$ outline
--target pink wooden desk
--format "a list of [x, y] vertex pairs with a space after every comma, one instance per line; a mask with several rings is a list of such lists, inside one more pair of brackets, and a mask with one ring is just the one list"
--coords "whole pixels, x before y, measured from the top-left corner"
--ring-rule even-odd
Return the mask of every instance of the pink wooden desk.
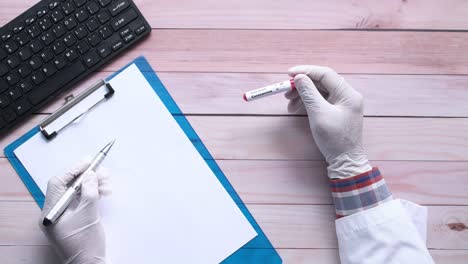
[[[285, 101], [281, 95], [252, 103], [244, 103], [241, 99], [242, 91], [285, 79], [288, 67], [299, 64], [320, 64], [332, 67], [344, 75], [351, 84], [363, 94], [366, 100], [364, 139], [369, 158], [382, 170], [395, 195], [429, 206], [428, 246], [437, 263], [455, 264], [468, 262], [468, 2], [461, 0], [318, 1], [302, 0], [242, 0], [230, 1], [208, 0], [191, 1], [135, 0], [154, 29], [150, 38], [75, 88], [74, 94], [101, 77], [108, 75], [139, 55], [146, 56], [245, 202], [286, 263], [339, 263], [334, 228], [333, 208], [327, 186], [325, 165], [313, 142], [304, 116], [287, 114]], [[0, 156], [0, 263], [56, 263], [56, 257], [38, 228], [39, 209], [5, 158]], [[4, 24], [34, 4], [36, 0], [16, 1], [0, 0], [0, 24]], [[1, 149], [35, 125], [63, 102], [57, 100], [0, 142]], [[260, 133], [262, 137], [254, 143], [251, 139]]]

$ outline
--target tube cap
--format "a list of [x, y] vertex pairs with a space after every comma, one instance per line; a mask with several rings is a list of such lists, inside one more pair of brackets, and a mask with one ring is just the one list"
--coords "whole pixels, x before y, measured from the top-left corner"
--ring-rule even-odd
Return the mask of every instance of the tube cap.
[[297, 89], [296, 88], [295, 84], [294, 79], [290, 79], [291, 89], [293, 90]]

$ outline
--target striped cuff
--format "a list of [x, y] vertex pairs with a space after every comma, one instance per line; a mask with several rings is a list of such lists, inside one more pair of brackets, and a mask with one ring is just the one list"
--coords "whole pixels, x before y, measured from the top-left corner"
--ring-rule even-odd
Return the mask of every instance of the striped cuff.
[[350, 178], [342, 179], [330, 180], [330, 186], [335, 206], [336, 213], [336, 217], [339, 218], [353, 214], [379, 205], [393, 199], [392, 195], [383, 178], [378, 168], [374, 168], [369, 171]]

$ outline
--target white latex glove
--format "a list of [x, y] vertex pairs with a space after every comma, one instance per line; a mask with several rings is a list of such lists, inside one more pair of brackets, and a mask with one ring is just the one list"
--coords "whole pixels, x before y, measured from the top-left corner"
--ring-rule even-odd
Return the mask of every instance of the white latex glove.
[[287, 111], [297, 112], [305, 108], [308, 115], [310, 127], [316, 144], [328, 163], [328, 176], [332, 179], [347, 178], [368, 171], [372, 169], [364, 152], [362, 144], [363, 110], [363, 96], [355, 90], [340, 76], [332, 69], [325, 67], [309, 65], [292, 67], [289, 71], [289, 75], [294, 77], [296, 89], [285, 94], [286, 98], [290, 100]]
[[85, 171], [91, 162], [83, 161], [78, 166], [61, 176], [51, 178], [48, 183], [46, 198], [45, 202], [39, 223], [40, 227], [64, 261], [64, 263], [71, 264], [85, 263], [90, 264], [105, 263], [105, 236], [103, 227], [100, 221], [100, 216], [98, 210], [98, 201], [101, 195], [109, 194], [108, 172], [102, 169], [97, 172], [87, 173], [84, 177], [81, 187], [81, 191], [56, 223], [46, 227], [42, 223], [44, 216], [55, 204], [67, 189], [68, 185], [72, 182], [75, 177]]

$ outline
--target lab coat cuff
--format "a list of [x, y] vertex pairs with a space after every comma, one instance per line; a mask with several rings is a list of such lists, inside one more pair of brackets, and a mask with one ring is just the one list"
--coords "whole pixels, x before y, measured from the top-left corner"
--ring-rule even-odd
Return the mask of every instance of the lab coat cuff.
[[363, 231], [368, 230], [374, 227], [386, 224], [397, 218], [408, 215], [405, 209], [402, 205], [400, 199], [395, 199], [364, 211], [347, 216], [342, 218], [336, 219], [335, 223], [337, 235], [341, 237], [349, 237], [359, 233]]
[[336, 216], [338, 218], [351, 215], [377, 206], [393, 199], [392, 195], [383, 177], [378, 168], [375, 167], [371, 170], [350, 178], [340, 179], [334, 179], [330, 180], [330, 186], [334, 203], [335, 204]]

